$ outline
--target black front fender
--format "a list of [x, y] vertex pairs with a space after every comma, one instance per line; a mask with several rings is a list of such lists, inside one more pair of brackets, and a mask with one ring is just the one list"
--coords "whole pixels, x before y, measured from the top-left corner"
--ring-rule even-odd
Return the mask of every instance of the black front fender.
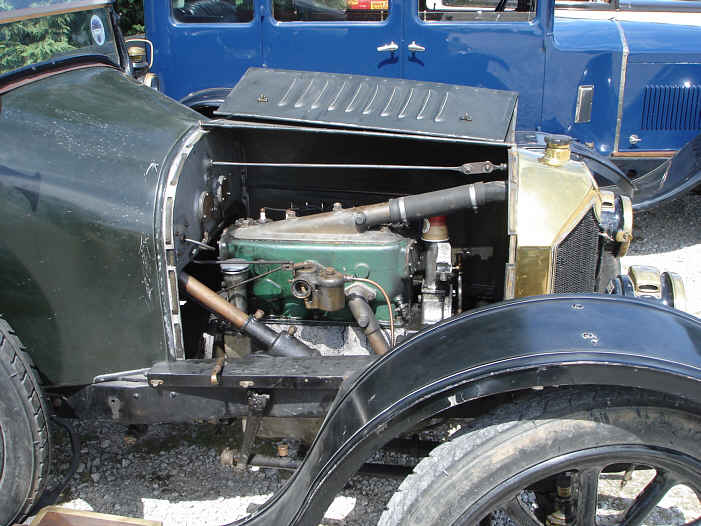
[[305, 461], [283, 490], [254, 515], [238, 524], [263, 525], [318, 524], [333, 498], [371, 453], [399, 434], [445, 409], [486, 396], [531, 387], [590, 385], [612, 385], [650, 389], [692, 399], [701, 403], [701, 320], [657, 304], [632, 299], [600, 295], [530, 297], [495, 305], [450, 319], [415, 336], [372, 365], [341, 389]]

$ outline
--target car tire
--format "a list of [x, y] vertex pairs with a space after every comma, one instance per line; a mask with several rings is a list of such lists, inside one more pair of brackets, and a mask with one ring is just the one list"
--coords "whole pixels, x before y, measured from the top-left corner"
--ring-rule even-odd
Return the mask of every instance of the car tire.
[[0, 318], [0, 525], [11, 525], [23, 518], [42, 494], [47, 478], [50, 465], [50, 453], [51, 447], [47, 405], [41, 391], [37, 372], [28, 354], [6, 320]]
[[[698, 441], [701, 436], [701, 410], [677, 399], [642, 391], [614, 389], [602, 389], [597, 391], [561, 390], [505, 406], [471, 423], [465, 432], [438, 447], [417, 465], [390, 500], [379, 522], [381, 526], [491, 524], [492, 517], [499, 523], [504, 523], [503, 510], [516, 524], [539, 525], [546, 521], [518, 515], [524, 510], [509, 508], [516, 499], [521, 508], [521, 492], [570, 469], [586, 470], [561, 463], [561, 459], [595, 459], [597, 453], [609, 455], [607, 466], [617, 466], [631, 455], [644, 456], [643, 451], [653, 456], [662, 449], [689, 461], [695, 468], [701, 467], [701, 452]], [[701, 482], [686, 483], [699, 493]], [[641, 464], [625, 464], [649, 466], [650, 458], [640, 458]], [[578, 516], [577, 524], [594, 524], [594, 520], [587, 521]], [[596, 497], [591, 514], [596, 515]], [[598, 489], [599, 477], [597, 473], [594, 479]]]

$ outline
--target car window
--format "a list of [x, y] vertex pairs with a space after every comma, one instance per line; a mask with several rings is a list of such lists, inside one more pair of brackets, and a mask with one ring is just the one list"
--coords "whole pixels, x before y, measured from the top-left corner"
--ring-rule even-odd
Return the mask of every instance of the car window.
[[0, 14], [6, 15], [10, 21], [0, 24], [0, 75], [26, 66], [77, 55], [94, 54], [104, 55], [118, 65], [119, 58], [108, 10], [103, 8], [23, 18], [18, 20], [13, 20], [10, 13], [20, 14], [20, 10], [32, 9], [34, 4], [30, 6], [28, 1], [0, 0]]
[[0, 0], [0, 12], [15, 11], [33, 8], [42, 8], [50, 6], [60, 8], [67, 7], [71, 2], [75, 2], [75, 0], [43, 0], [39, 1], [35, 0]]
[[316, 21], [337, 22], [351, 21], [368, 22], [382, 22], [388, 17], [389, 0], [272, 0], [274, 18], [279, 21], [287, 22], [296, 21], [307, 21], [312, 22]]
[[606, 0], [556, 0], [555, 5], [556, 9], [580, 9], [603, 10], [615, 9], [615, 5]]
[[610, 10], [632, 12], [662, 12], [666, 13], [685, 12], [701, 12], [701, 3], [693, 0], [556, 0], [555, 5], [555, 9], [560, 10], [566, 9], [573, 10], [588, 10], [586, 11]]
[[421, 20], [431, 23], [469, 21], [523, 21], [531, 20], [535, 17], [536, 5], [536, 0], [418, 0], [418, 15]]
[[178, 22], [195, 23], [245, 23], [253, 20], [253, 10], [254, 12], [253, 0], [172, 0], [172, 8], [173, 16]]

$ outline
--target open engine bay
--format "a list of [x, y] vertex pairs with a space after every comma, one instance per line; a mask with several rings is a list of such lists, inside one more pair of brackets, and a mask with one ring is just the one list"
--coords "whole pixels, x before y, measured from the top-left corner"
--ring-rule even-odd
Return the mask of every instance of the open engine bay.
[[[270, 130], [228, 124], [205, 132], [190, 155], [179, 178], [174, 217], [174, 239], [183, 290], [198, 300], [182, 305], [185, 358], [242, 357], [257, 351], [286, 356], [357, 354], [385, 354], [395, 343], [423, 328], [471, 308], [503, 299], [508, 258], [507, 148], [480, 145], [452, 144], [447, 141], [390, 137], [385, 134], [334, 133], [290, 128], [286, 138], [273, 144], [265, 142]], [[213, 299], [249, 316], [238, 323], [211, 303]], [[189, 174], [187, 168], [204, 166], [205, 175]], [[247, 154], [231, 157], [232, 151]]]
[[[182, 334], [179, 358], [241, 358], [257, 352], [281, 356], [383, 355], [395, 344], [417, 332], [465, 310], [518, 296], [556, 292], [592, 292], [601, 289], [602, 258], [616, 258], [623, 245], [615, 236], [626, 227], [620, 197], [611, 194], [604, 203], [585, 164], [569, 160], [567, 144], [554, 146], [543, 155], [500, 144], [407, 135], [213, 120], [187, 140], [175, 178], [170, 212], [167, 205], [164, 220], [172, 220], [172, 239], [165, 235], [171, 294], [176, 294], [175, 275], [179, 276], [180, 294], [170, 305], [175, 338]], [[529, 238], [543, 247], [529, 247]], [[550, 199], [564, 199], [565, 207]], [[517, 208], [519, 190], [523, 206]]]
[[602, 291], [619, 272], [618, 258], [625, 253], [632, 235], [631, 199], [599, 189], [586, 163], [572, 159], [569, 137], [551, 136], [544, 151], [521, 150], [515, 143], [516, 95], [511, 93], [435, 84], [410, 85], [343, 75], [263, 70], [250, 70], [217, 112], [228, 118], [204, 122], [182, 139], [171, 155], [162, 210], [163, 259], [167, 276], [166, 328], [176, 353], [169, 358], [241, 358], [258, 352], [281, 356], [380, 355], [413, 334], [464, 311], [503, 300], [540, 294]]

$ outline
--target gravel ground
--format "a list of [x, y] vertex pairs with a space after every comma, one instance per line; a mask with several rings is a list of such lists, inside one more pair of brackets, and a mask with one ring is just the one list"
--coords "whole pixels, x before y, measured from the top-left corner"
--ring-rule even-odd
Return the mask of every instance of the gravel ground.
[[637, 213], [634, 218], [634, 240], [627, 256], [622, 259], [624, 270], [630, 265], [644, 264], [655, 266], [662, 270], [674, 271], [684, 278], [688, 301], [687, 311], [701, 318], [701, 194], [690, 194], [662, 207], [650, 211]]
[[[78, 425], [83, 447], [80, 471], [73, 479], [61, 500], [63, 506], [164, 521], [165, 526], [216, 525], [243, 517], [271, 496], [287, 480], [284, 473], [262, 469], [240, 473], [220, 464], [220, 456], [225, 447], [237, 448], [241, 438], [240, 424], [163, 425], [150, 426], [145, 434], [136, 436], [124, 427], [109, 423], [85, 422]], [[636, 239], [623, 265], [648, 264], [680, 273], [685, 279], [690, 312], [701, 317], [701, 195], [693, 194], [655, 211], [637, 214], [634, 232]], [[400, 481], [356, 475], [335, 500], [323, 520], [324, 525], [362, 525], [375, 524], [385, 504], [397, 487]], [[657, 526], [679, 524], [701, 516], [700, 500], [686, 488], [677, 487], [661, 502], [647, 524]], [[607, 474], [602, 480], [601, 515], [611, 517], [624, 508], [649, 479], [645, 472], [638, 472], [622, 491], [620, 487], [621, 475]], [[68, 468], [68, 447], [59, 432], [55, 454], [55, 466], [59, 471]], [[260, 447], [269, 454], [276, 447], [272, 441], [262, 441]]]
[[[221, 453], [226, 447], [236, 448], [240, 443], [242, 435], [240, 424], [159, 425], [150, 426], [145, 434], [136, 436], [124, 426], [102, 422], [80, 422], [77, 427], [81, 437], [83, 462], [59, 503], [67, 507], [163, 521], [166, 526], [220, 525], [244, 517], [265, 501], [284, 484], [288, 476], [285, 472], [252, 468], [242, 474], [221, 463]], [[386, 503], [401, 481], [356, 475], [331, 505], [322, 524], [327, 525], [366, 525], [376, 523]], [[54, 467], [66, 470], [70, 454], [65, 439], [60, 434], [55, 449]], [[275, 445], [272, 441], [258, 440], [257, 451], [270, 454]]]

